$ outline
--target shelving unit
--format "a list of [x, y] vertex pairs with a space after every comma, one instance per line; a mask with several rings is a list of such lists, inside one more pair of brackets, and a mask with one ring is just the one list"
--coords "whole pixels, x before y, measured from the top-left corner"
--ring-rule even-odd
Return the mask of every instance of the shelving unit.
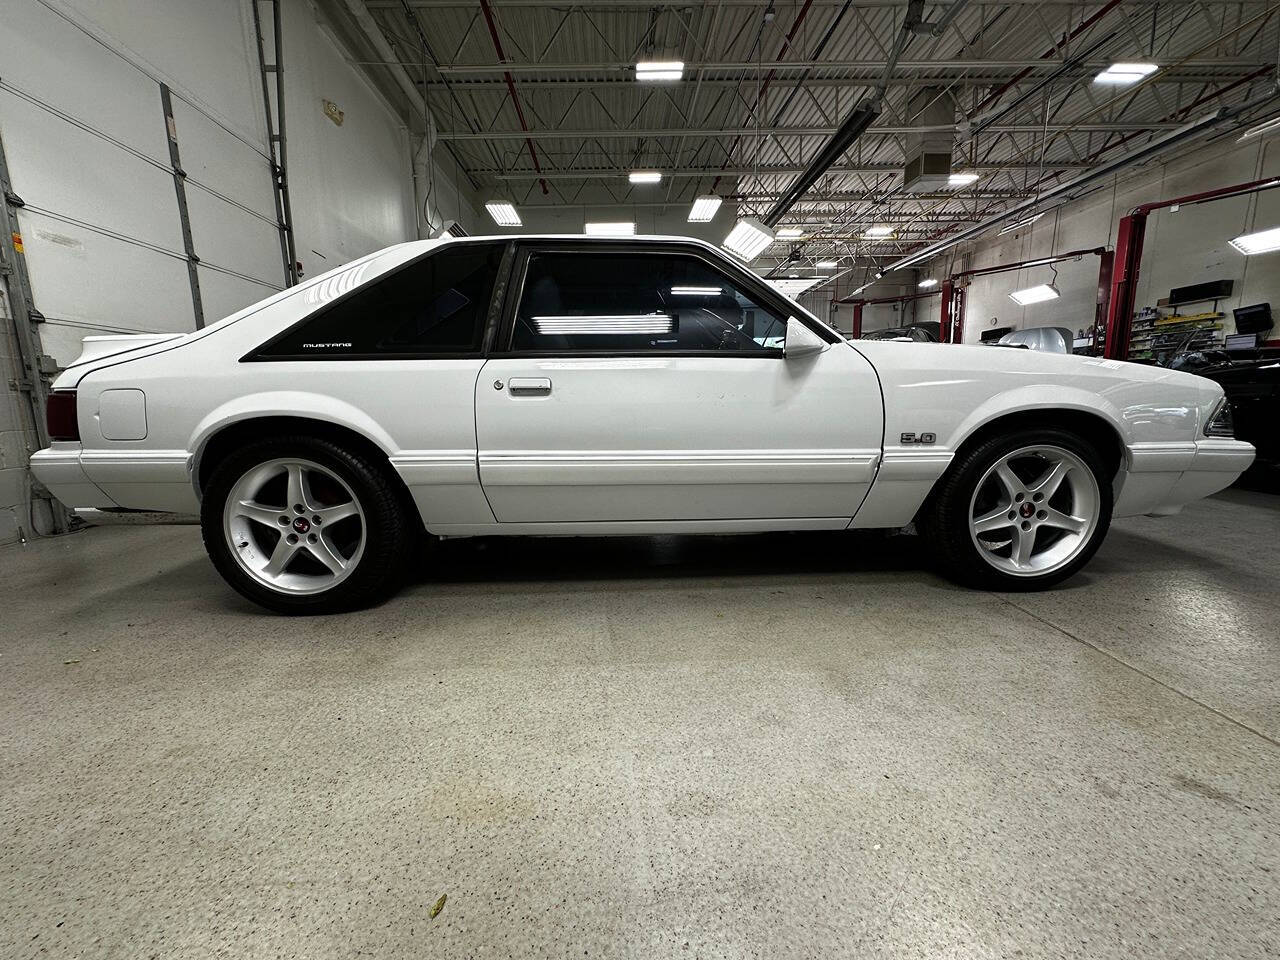
[[1221, 349], [1225, 340], [1224, 326], [1225, 314], [1217, 309], [1217, 300], [1205, 301], [1212, 304], [1212, 309], [1195, 314], [1179, 315], [1176, 311], [1162, 314], [1159, 307], [1146, 306], [1133, 318], [1128, 358], [1132, 360], [1151, 360], [1166, 352]]

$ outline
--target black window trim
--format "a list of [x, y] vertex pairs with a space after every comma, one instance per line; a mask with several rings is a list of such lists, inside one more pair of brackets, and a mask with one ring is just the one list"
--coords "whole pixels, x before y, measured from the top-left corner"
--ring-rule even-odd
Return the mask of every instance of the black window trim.
[[619, 250], [654, 255], [672, 254], [691, 255], [730, 278], [759, 302], [785, 318], [795, 318], [829, 342], [834, 342], [826, 331], [815, 326], [755, 275], [729, 260], [718, 257], [699, 244], [677, 240], [667, 241], [645, 241], [628, 238], [608, 239], [542, 239], [516, 240], [516, 256], [497, 340], [488, 355], [489, 359], [554, 357], [561, 358], [654, 357], [737, 357], [785, 358], [784, 348], [763, 348], [751, 351], [707, 349], [691, 350], [623, 349], [613, 350], [512, 350], [516, 312], [522, 298], [531, 255], [540, 252], [594, 253]]
[[[239, 362], [297, 362], [447, 360], [483, 359], [487, 357], [499, 324], [505, 292], [509, 284], [516, 246], [512, 241], [489, 238], [460, 238], [433, 247], [358, 285], [311, 311], [276, 335], [256, 346], [240, 358]], [[412, 267], [439, 252], [457, 246], [479, 244], [504, 247], [482, 322], [479, 350], [459, 352], [352, 353], [279, 355], [262, 355], [266, 351], [324, 312], [334, 308], [366, 290], [369, 284], [382, 281]]]

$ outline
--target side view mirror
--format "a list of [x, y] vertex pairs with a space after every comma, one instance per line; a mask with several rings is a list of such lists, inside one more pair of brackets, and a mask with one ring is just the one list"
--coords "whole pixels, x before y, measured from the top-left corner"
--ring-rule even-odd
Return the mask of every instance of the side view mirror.
[[831, 346], [804, 324], [794, 317], [789, 317], [787, 323], [784, 348], [784, 357], [789, 360], [814, 356], [823, 352]]

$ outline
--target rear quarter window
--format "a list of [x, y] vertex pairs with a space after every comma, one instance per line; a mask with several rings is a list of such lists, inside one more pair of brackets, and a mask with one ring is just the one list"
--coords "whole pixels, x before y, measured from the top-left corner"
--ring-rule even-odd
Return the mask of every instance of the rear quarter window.
[[374, 279], [326, 306], [261, 347], [248, 359], [264, 360], [404, 358], [466, 355], [479, 353], [492, 292], [505, 244], [497, 242], [450, 244]]

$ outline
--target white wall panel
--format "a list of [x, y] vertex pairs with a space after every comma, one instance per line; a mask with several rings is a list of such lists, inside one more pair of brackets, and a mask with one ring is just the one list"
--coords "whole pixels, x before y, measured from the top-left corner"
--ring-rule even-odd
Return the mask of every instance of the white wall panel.
[[[72, 125], [0, 89], [0, 133], [4, 138], [12, 182], [25, 203], [181, 253], [182, 241], [172, 174]], [[152, 110], [152, 123], [164, 129], [158, 96], [146, 105]]]
[[[21, 210], [18, 217], [27, 251], [27, 262], [38, 309], [52, 321], [41, 332], [45, 351], [65, 364], [79, 353], [79, 338], [98, 332], [175, 332], [193, 329], [194, 322], [185, 263], [179, 259]], [[59, 332], [66, 323], [75, 324], [70, 333]]]
[[[274, 223], [276, 218], [269, 162], [264, 153], [238, 139], [183, 100], [173, 98], [172, 103], [182, 165], [189, 178], [233, 199], [259, 213]], [[164, 160], [168, 163], [167, 151]]]
[[[278, 229], [275, 224], [267, 223], [220, 199], [195, 188], [187, 188], [187, 200], [191, 223], [193, 246], [202, 263], [224, 268], [271, 284], [277, 289], [284, 287], [282, 260]], [[206, 315], [206, 323], [217, 319]]]
[[[311, 5], [303, 0], [287, 0], [284, 5], [285, 73], [290, 185], [297, 251], [306, 274], [312, 275], [392, 243], [415, 238], [416, 231], [408, 134], [371, 86], [350, 67], [343, 55], [317, 21]], [[324, 100], [333, 101], [344, 114], [341, 127], [324, 115]]]
[[[208, 269], [219, 266], [279, 286], [283, 277], [249, 0], [6, 0], [0, 35], [1, 80], [15, 90], [0, 89], [0, 122], [16, 189], [32, 207], [20, 215], [37, 308], [58, 322], [48, 327], [46, 350], [64, 363], [77, 353], [80, 336], [100, 330], [192, 330], [194, 319], [184, 261], [147, 248], [184, 254], [161, 102], [160, 81], [170, 85], [181, 161], [188, 174], [187, 195], [194, 250], [201, 259], [200, 278], [206, 320], [212, 321], [270, 294], [272, 287]], [[311, 274], [417, 234], [408, 134], [390, 108], [340, 52], [308, 0], [284, 0], [284, 54], [290, 176], [298, 255]], [[115, 240], [39, 213], [37, 207], [123, 237]], [[341, 127], [324, 117], [324, 100], [336, 102], [345, 114]], [[450, 199], [458, 210], [467, 206], [465, 195]], [[445, 182], [438, 197], [448, 206]]]
[[[15, 87], [95, 127], [156, 160], [168, 164], [168, 155], [161, 112], [158, 88], [155, 82], [58, 14], [35, 0], [5, 0], [0, 25], [0, 80]], [[0, 100], [0, 120], [8, 114], [12, 101], [7, 98]], [[11, 154], [16, 145], [7, 143]]]
[[270, 287], [200, 266], [198, 270], [206, 324], [211, 324], [247, 306], [270, 296], [275, 290]]
[[[45, 0], [40, 4], [60, 10], [104, 44], [148, 73], [166, 81], [179, 96], [189, 97], [247, 139], [261, 145], [264, 140], [256, 49], [251, 42], [252, 34], [250, 7], [238, 0]], [[55, 47], [48, 63], [62, 63], [66, 53]], [[21, 6], [36, 5], [40, 0], [9, 0]]]

